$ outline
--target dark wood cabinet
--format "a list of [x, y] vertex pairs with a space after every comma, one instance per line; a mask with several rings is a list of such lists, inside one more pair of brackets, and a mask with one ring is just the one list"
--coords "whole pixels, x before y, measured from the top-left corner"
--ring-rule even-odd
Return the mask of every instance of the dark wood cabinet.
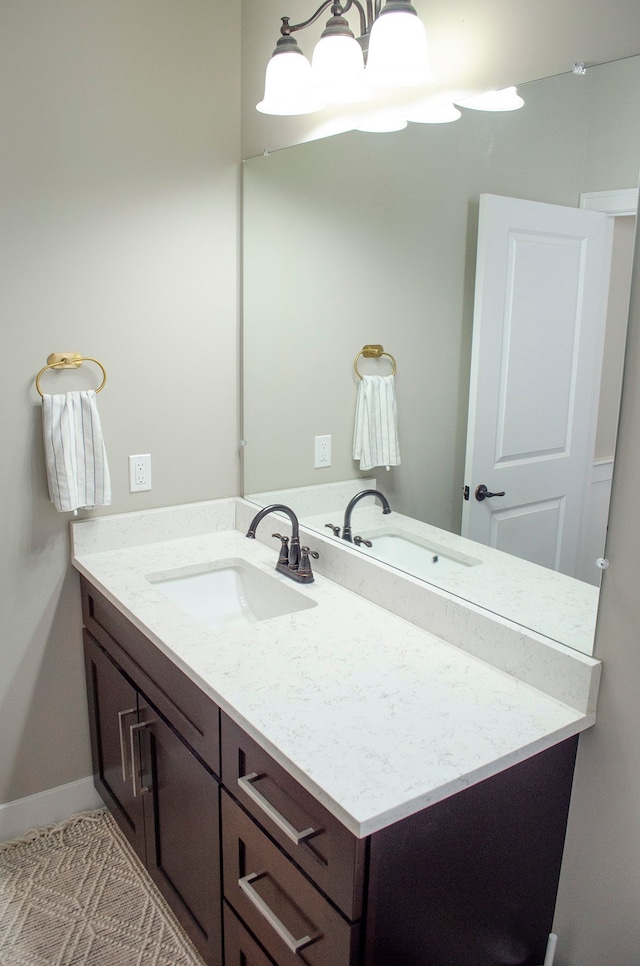
[[133, 795], [128, 724], [137, 724], [139, 711], [138, 700], [139, 693], [104, 650], [84, 631], [84, 646], [91, 742], [95, 784], [103, 799], [108, 805], [115, 819], [138, 855], [145, 855], [144, 815], [142, 797]]
[[180, 738], [151, 706], [147, 705], [141, 709], [140, 762], [142, 766], [141, 784], [149, 791], [142, 793], [145, 810], [146, 865], [151, 877], [167, 899], [207, 962], [217, 966], [221, 962], [220, 941], [219, 792], [219, 787], [215, 778], [198, 760]]
[[311, 966], [348, 966], [356, 963], [359, 949], [359, 925], [346, 920], [303, 873], [281, 851], [252, 819], [222, 790], [224, 896], [279, 966], [295, 966], [302, 962]]
[[173, 717], [182, 715], [158, 685], [141, 672], [132, 678], [122, 665], [132, 668], [126, 650], [117, 642], [104, 639], [101, 645], [87, 630], [83, 631], [95, 783], [108, 807], [208, 966], [222, 966], [221, 890], [220, 877], [219, 783], [216, 777], [168, 720], [159, 705]]
[[223, 915], [224, 924], [225, 966], [277, 966], [261, 947], [227, 904], [225, 902]]
[[230, 718], [173, 663], [83, 578], [82, 583], [85, 650], [95, 781], [102, 796], [209, 966], [430, 966], [541, 966], [552, 924], [578, 738], [569, 739], [361, 840], [355, 836]]
[[357, 838], [233, 721], [224, 713], [221, 717], [222, 753], [222, 782], [239, 803], [293, 861], [340, 910], [349, 922], [361, 919], [367, 847], [367, 840]]
[[[569, 739], [461, 792], [401, 820], [364, 839], [357, 839], [228, 717], [222, 713], [222, 795], [224, 897], [278, 966], [343, 966], [503, 966], [541, 966], [553, 918], [578, 738]], [[296, 957], [282, 936], [283, 925], [289, 940], [309, 938]]]

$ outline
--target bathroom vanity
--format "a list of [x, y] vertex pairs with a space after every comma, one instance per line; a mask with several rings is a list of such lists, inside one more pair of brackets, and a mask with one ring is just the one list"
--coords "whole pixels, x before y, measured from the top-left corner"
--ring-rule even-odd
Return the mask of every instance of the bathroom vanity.
[[[578, 734], [592, 723], [599, 663], [549, 644], [541, 676], [550, 680], [553, 695], [452, 645], [321, 575], [304, 590], [306, 608], [253, 623], [207, 627], [161, 593], [158, 578], [242, 562], [279, 583], [287, 579], [273, 573], [277, 552], [241, 535], [248, 508], [233, 500], [73, 523], [75, 565], [81, 574], [84, 638], [95, 782], [103, 798], [209, 966], [390, 966], [541, 965], [552, 923]], [[330, 569], [332, 554], [346, 552], [311, 536]]]

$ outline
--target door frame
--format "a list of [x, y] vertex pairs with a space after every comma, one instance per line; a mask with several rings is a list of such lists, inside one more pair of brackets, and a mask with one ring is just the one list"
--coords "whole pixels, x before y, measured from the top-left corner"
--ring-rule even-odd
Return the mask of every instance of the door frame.
[[[576, 569], [583, 579], [595, 562], [588, 552], [592, 548], [588, 537], [594, 525], [594, 511], [597, 517], [595, 525], [604, 529], [601, 544], [604, 549], [615, 455], [610, 459], [594, 460], [589, 488], [584, 498], [580, 528], [581, 538]], [[628, 188], [581, 193], [579, 208], [602, 212], [614, 218], [631, 216], [638, 217], [639, 188]]]

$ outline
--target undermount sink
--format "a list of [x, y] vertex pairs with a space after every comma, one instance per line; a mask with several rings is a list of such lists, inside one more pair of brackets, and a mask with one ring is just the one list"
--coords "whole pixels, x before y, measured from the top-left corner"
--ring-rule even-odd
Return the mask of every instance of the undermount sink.
[[381, 561], [411, 572], [417, 577], [429, 580], [455, 573], [459, 573], [462, 568], [475, 566], [481, 564], [482, 560], [398, 529], [385, 528], [380, 530], [361, 532], [362, 537], [372, 542], [371, 549], [361, 544], [359, 549]]
[[187, 568], [160, 574], [147, 575], [146, 579], [161, 593], [180, 607], [196, 620], [208, 626], [216, 628], [250, 624], [296, 612], [316, 606], [316, 602], [283, 583], [277, 578], [264, 573], [242, 559], [229, 559], [205, 565], [198, 568]]

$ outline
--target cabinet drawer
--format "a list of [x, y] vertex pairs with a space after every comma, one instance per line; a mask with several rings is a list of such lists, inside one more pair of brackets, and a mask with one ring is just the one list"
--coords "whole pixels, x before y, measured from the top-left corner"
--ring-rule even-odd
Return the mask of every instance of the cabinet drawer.
[[223, 858], [224, 896], [279, 966], [329, 966], [350, 966], [357, 961], [359, 925], [349, 924], [223, 789], [222, 798]]
[[219, 711], [217, 705], [152, 642], [83, 577], [81, 577], [83, 624], [97, 640], [112, 656], [126, 674], [133, 678], [149, 700], [184, 738], [196, 753], [216, 774], [220, 775], [219, 729]]
[[224, 918], [224, 934], [225, 966], [274, 966], [273, 960], [265, 953], [226, 903], [223, 910]]
[[[221, 717], [222, 743], [222, 782], [241, 804], [331, 899], [351, 921], [357, 921], [361, 915], [365, 860], [366, 840], [356, 838], [283, 768], [237, 725], [223, 713]], [[297, 834], [313, 830], [296, 842]]]

